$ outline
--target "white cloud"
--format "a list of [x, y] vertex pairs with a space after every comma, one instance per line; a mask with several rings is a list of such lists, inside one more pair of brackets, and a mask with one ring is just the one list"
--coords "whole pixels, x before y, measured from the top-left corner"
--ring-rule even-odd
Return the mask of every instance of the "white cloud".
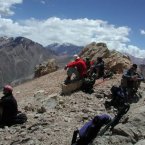
[[41, 0], [42, 5], [43, 4], [45, 4], [47, 3], [43, 0]]
[[[50, 44], [48, 43], [53, 43], [54, 41], [62, 43], [64, 42], [68, 42], [73, 43], [79, 45], [84, 45], [89, 43], [93, 41], [107, 41], [125, 42], [129, 42], [128, 35], [130, 29], [126, 27], [120, 27], [116, 28], [112, 25], [109, 25], [107, 22], [99, 20], [78, 19], [77, 20], [67, 19], [61, 19], [53, 17], [46, 20], [40, 21], [33, 19], [23, 22], [23, 26], [24, 25], [32, 29], [32, 32], [30, 32], [29, 37], [33, 35], [33, 39], [35, 35], [35, 38], [38, 37], [37, 40], [40, 41], [40, 37], [41, 35], [43, 36], [41, 42], [42, 43], [45, 45]], [[34, 30], [35, 28], [35, 32]]]
[[0, 0], [0, 15], [5, 15], [5, 16], [9, 15], [13, 15], [15, 13], [10, 9], [14, 6], [13, 5], [22, 3], [24, 1], [22, 0]]
[[140, 33], [143, 35], [145, 35], [145, 30], [142, 29], [141, 31], [140, 29]]
[[19, 22], [15, 22], [10, 19], [8, 19], [0, 18], [0, 36], [24, 36], [45, 46], [46, 45], [56, 42], [61, 43], [66, 43], [64, 42], [72, 43], [78, 45], [86, 45], [94, 41], [97, 42], [103, 42], [107, 43], [108, 48], [117, 50], [123, 52], [125, 52], [137, 57], [144, 57], [145, 55], [145, 50], [141, 50], [141, 49], [135, 46], [129, 45], [128, 44], [130, 41], [129, 36], [130, 28], [124, 26], [120, 27], [116, 27], [113, 25], [109, 24], [105, 21], [99, 20], [79, 19], [74, 20], [70, 19], [62, 19], [54, 17], [52, 17], [45, 20], [41, 20], [31, 19], [24, 21]]

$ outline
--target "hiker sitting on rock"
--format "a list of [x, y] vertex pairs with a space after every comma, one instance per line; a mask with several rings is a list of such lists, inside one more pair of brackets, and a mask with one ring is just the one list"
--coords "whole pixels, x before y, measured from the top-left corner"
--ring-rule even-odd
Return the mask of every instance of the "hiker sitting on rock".
[[144, 80], [143, 76], [142, 76], [138, 73], [137, 72], [137, 65], [135, 64], [133, 64], [129, 70], [128, 70], [123, 74], [121, 83], [122, 87], [123, 87], [127, 88], [129, 92], [128, 91], [129, 95], [132, 91], [136, 93], [140, 85], [140, 82]]
[[111, 101], [106, 101], [105, 103], [105, 107], [108, 108], [109, 107], [110, 109], [110, 106], [114, 106], [117, 110], [118, 109], [124, 105], [124, 104], [128, 102], [128, 94], [126, 88], [124, 88], [120, 86], [119, 87], [117, 86], [112, 86], [111, 90], [112, 96], [112, 97]]
[[87, 68], [85, 63], [83, 59], [81, 59], [78, 55], [74, 55], [75, 60], [74, 61], [67, 64], [64, 69], [67, 70], [67, 77], [65, 81], [66, 84], [71, 82], [71, 78], [72, 74], [75, 74], [76, 80], [77, 80], [81, 79], [85, 77], [87, 72]]
[[[87, 122], [80, 130], [75, 130], [73, 136], [72, 140], [72, 144], [70, 145], [87, 145], [93, 141], [97, 135], [100, 130], [102, 126], [107, 124], [112, 120], [110, 116], [107, 114], [101, 114], [103, 115], [98, 115], [94, 117], [91, 121]], [[77, 135], [79, 135], [79, 139], [77, 141]]]
[[18, 109], [17, 102], [12, 93], [13, 90], [11, 86], [10, 85], [6, 85], [5, 87], [4, 85], [3, 92], [4, 96], [0, 99], [0, 127], [9, 126], [13, 125], [14, 124], [20, 124], [26, 122], [27, 118], [25, 114], [19, 112]]
[[103, 57], [98, 57], [96, 63], [95, 61], [91, 68], [91, 74], [96, 73], [97, 75], [97, 79], [98, 79], [104, 76], [104, 62], [102, 58]]

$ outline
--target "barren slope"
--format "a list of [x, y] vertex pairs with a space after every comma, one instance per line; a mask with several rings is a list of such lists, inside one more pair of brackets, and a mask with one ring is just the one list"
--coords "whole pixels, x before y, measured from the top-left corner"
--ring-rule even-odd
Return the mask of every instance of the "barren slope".
[[[105, 97], [109, 96], [110, 92], [111, 85], [118, 85], [120, 81], [120, 75], [116, 76], [111, 80], [107, 80], [95, 86], [95, 92], [92, 94], [86, 94], [80, 91], [74, 93], [68, 96], [60, 96], [61, 88], [61, 84], [64, 79], [66, 74], [64, 70], [60, 70], [50, 74], [31, 81], [20, 85], [14, 88], [14, 93], [18, 101], [20, 110], [25, 111], [28, 116], [28, 122], [23, 125], [10, 127], [10, 128], [7, 127], [3, 129], [0, 129], [0, 138], [1, 142], [0, 144], [13, 145], [23, 144], [28, 145], [69, 145], [71, 141], [73, 130], [77, 127], [81, 127], [85, 122], [93, 117], [99, 113], [103, 113], [107, 111], [104, 106]], [[112, 145], [114, 143], [109, 143], [107, 139], [111, 137], [103, 137], [103, 139], [98, 138], [99, 144], [103, 145], [108, 143], [108, 145]], [[112, 139], [116, 141], [120, 145], [124, 145], [124, 141], [122, 144], [120, 141], [120, 137], [117, 139]], [[125, 140], [125, 144], [130, 143], [132, 144], [131, 140], [127, 141]], [[136, 105], [142, 104], [142, 99]], [[144, 121], [141, 127], [144, 127]], [[124, 136], [120, 136], [123, 138], [124, 140]], [[110, 136], [113, 138], [115, 136]], [[145, 112], [145, 109], [142, 111]]]

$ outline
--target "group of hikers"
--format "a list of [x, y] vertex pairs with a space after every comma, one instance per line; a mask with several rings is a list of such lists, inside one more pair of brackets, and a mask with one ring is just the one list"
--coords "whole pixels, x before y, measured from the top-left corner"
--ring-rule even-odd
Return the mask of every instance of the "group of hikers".
[[[99, 57], [98, 56], [97, 61], [91, 61], [89, 57], [87, 57], [84, 59], [80, 58], [76, 53], [74, 56], [74, 61], [71, 62], [66, 65], [64, 69], [67, 70], [67, 77], [65, 81], [64, 82], [66, 85], [74, 81], [78, 80], [82, 80], [82, 90], [86, 92], [92, 92], [93, 90], [93, 86], [95, 82], [95, 80], [101, 78], [101, 77], [105, 77], [104, 72], [104, 62], [102, 58], [103, 57]], [[74, 73], [74, 78], [72, 78], [72, 76]]]
[[67, 70], [67, 77], [65, 81], [66, 84], [71, 82], [71, 78], [72, 74], [75, 74], [75, 79], [77, 80], [82, 79], [88, 77], [90, 77], [94, 72], [97, 75], [96, 78], [99, 78], [104, 76], [104, 62], [102, 58], [103, 57], [99, 57], [98, 56], [97, 61], [91, 61], [89, 57], [86, 57], [85, 60], [81, 58], [76, 54], [74, 56], [74, 61], [71, 62], [66, 65], [64, 69]]
[[[64, 69], [67, 70], [67, 77], [65, 81], [64, 82], [66, 85], [72, 82], [72, 80], [79, 81], [77, 80], [82, 80], [84, 81], [84, 85], [82, 90], [87, 89], [89, 90], [92, 89], [96, 79], [103, 78], [104, 80], [105, 76], [105, 64], [102, 58], [103, 57], [98, 57], [96, 61], [90, 61], [90, 58], [88, 57], [87, 56], [85, 60], [81, 58], [77, 55], [74, 55], [74, 61], [67, 64]], [[123, 104], [128, 103], [131, 98], [137, 93], [140, 83], [140, 82], [144, 80], [143, 76], [138, 73], [137, 72], [137, 65], [133, 64], [130, 69], [129, 69], [122, 75], [122, 79], [121, 83], [119, 87], [114, 86], [113, 85], [111, 89], [112, 95], [112, 100], [110, 101], [106, 101], [105, 104], [107, 106], [113, 106], [117, 108], [119, 113], [119, 109], [118, 106], [124, 107], [123, 106]], [[9, 126], [16, 124], [21, 124], [27, 121], [27, 116], [23, 113], [19, 111], [18, 112], [18, 107], [17, 102], [13, 95], [13, 88], [9, 85], [7, 85], [3, 87], [3, 92], [4, 96], [0, 99], [0, 127]], [[73, 136], [71, 145], [87, 145], [92, 142], [99, 132], [102, 127], [112, 121], [113, 118], [108, 114], [102, 114], [96, 116], [91, 120], [88, 122], [80, 129], [75, 130]], [[84, 80], [88, 78], [92, 80], [92, 84], [87, 85], [87, 88], [85, 85], [86, 85]], [[76, 77], [72, 79], [73, 73]], [[88, 86], [91, 85], [91, 87]]]
[[[134, 64], [128, 70], [123, 73], [122, 78], [120, 85], [121, 86], [112, 86], [111, 90], [112, 96], [112, 97], [111, 101], [106, 101], [104, 105], [105, 105], [106, 108], [112, 106], [117, 109], [118, 113], [116, 118], [114, 119], [108, 114], [103, 114], [95, 116], [92, 120], [88, 122], [80, 129], [78, 129], [74, 131], [72, 140], [71, 144], [74, 145], [87, 145], [93, 141], [94, 139], [98, 134], [99, 133], [102, 126], [106, 125], [113, 120], [114, 124], [112, 122], [112, 129], [118, 123], [120, 118], [129, 110], [130, 106], [129, 104], [131, 99], [135, 96], [137, 92], [140, 85], [140, 82], [144, 80], [143, 76], [139, 73], [137, 71], [137, 66], [138, 65]], [[83, 84], [82, 85], [82, 90], [88, 91], [92, 90], [94, 84], [96, 80], [97, 79], [101, 78], [103, 79], [107, 77], [111, 77], [112, 73], [111, 74], [107, 76], [105, 73], [105, 64], [102, 58], [103, 57], [98, 57], [96, 61], [90, 61], [90, 58], [88, 57], [87, 56], [85, 60], [81, 58], [77, 55], [74, 55], [74, 61], [69, 63], [65, 66], [65, 70], [67, 70], [67, 77], [64, 83], [66, 84], [66, 85], [74, 81], [81, 80], [82, 80]], [[87, 84], [86, 81], [88, 79], [91, 81], [92, 78], [92, 85], [91, 83]], [[74, 73], [75, 77], [73, 79], [72, 76]]]

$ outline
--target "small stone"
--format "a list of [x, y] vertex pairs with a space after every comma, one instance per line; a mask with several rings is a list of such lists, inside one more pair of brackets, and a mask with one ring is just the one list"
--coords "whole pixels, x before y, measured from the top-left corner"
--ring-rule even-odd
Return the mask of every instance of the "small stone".
[[6, 135], [5, 140], [11, 140], [13, 138], [11, 136], [7, 136]]
[[83, 119], [88, 119], [89, 118], [88, 114], [84, 114], [83, 117]]
[[64, 104], [64, 102], [65, 101], [61, 100], [60, 99], [59, 104]]
[[37, 109], [37, 112], [40, 113], [45, 113], [46, 112], [46, 108], [42, 106], [42, 107]]
[[22, 131], [19, 135], [22, 137], [25, 137], [27, 133], [23, 131], [23, 133]]

